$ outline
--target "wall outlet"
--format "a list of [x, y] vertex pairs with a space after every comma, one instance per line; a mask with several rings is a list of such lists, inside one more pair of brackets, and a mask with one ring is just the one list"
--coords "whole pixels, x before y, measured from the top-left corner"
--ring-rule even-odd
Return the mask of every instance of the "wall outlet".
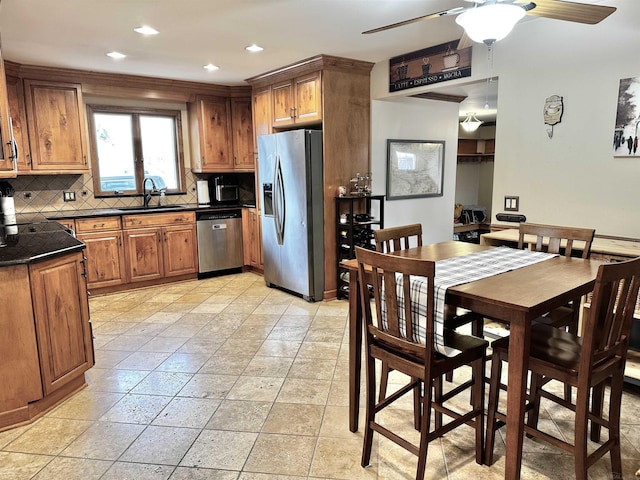
[[64, 191], [63, 194], [63, 198], [65, 202], [76, 201], [76, 196], [74, 191]]
[[516, 212], [519, 211], [519, 196], [505, 196], [504, 199], [504, 210], [507, 211], [512, 211]]

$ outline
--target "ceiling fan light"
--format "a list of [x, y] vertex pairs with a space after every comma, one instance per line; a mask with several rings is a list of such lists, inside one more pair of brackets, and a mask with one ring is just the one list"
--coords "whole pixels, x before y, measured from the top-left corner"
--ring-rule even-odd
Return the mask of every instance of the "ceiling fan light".
[[489, 45], [506, 37], [511, 31], [517, 22], [523, 18], [526, 12], [522, 7], [511, 4], [492, 4], [469, 9], [456, 17], [456, 23], [463, 27], [468, 36], [475, 42], [482, 43]]
[[463, 122], [460, 122], [460, 125], [465, 132], [470, 133], [475, 132], [480, 126], [483, 122], [477, 119], [474, 113], [467, 113], [467, 116]]

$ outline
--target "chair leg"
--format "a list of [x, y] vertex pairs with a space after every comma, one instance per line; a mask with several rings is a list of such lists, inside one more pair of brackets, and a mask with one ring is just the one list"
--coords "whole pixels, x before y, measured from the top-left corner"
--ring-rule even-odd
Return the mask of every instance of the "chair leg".
[[[541, 398], [540, 390], [542, 387], [543, 376], [539, 374], [532, 373], [531, 377], [530, 390], [530, 394], [532, 407], [528, 415], [527, 423], [530, 427], [537, 428], [538, 423], [540, 406]], [[531, 435], [527, 434], [527, 437], [531, 438]]]
[[445, 374], [445, 378], [447, 382], [452, 382], [453, 380], [453, 371], [450, 371]]
[[432, 395], [432, 390], [426, 379], [424, 386], [424, 395], [422, 399], [422, 411], [420, 427], [420, 438], [419, 445], [418, 462], [416, 476], [416, 480], [423, 480], [424, 478], [426, 467], [426, 462], [429, 442], [427, 438], [428, 436], [430, 423]]
[[[443, 379], [441, 375], [433, 380], [434, 388], [434, 395], [433, 400], [435, 404], [442, 404], [443, 386]], [[443, 426], [443, 413], [436, 411], [434, 413], [434, 425], [436, 430]]]
[[589, 393], [589, 389], [578, 389], [577, 394], [575, 414], [575, 433], [574, 452], [575, 472], [576, 480], [587, 480], [587, 461], [588, 453], [587, 449], [588, 429]]
[[496, 427], [496, 414], [498, 406], [500, 389], [501, 366], [502, 360], [499, 354], [494, 352], [492, 356], [492, 360], [487, 415], [487, 430], [486, 435], [484, 460], [487, 465], [493, 465], [493, 454], [495, 441]]
[[610, 453], [612, 469], [612, 479], [622, 479], [622, 466], [620, 440], [620, 415], [624, 378], [622, 372], [620, 372], [612, 377], [611, 383], [609, 417], [609, 438], [614, 439], [614, 443], [611, 449]]
[[414, 402], [414, 427], [416, 430], [420, 430], [422, 414], [422, 382], [417, 378], [412, 378], [412, 381], [416, 383], [416, 388], [415, 386], [413, 390]]
[[476, 441], [476, 462], [481, 465], [484, 464], [484, 456], [485, 458], [484, 445], [485, 440], [484, 431], [484, 382], [485, 360], [482, 358], [472, 363], [472, 373], [473, 381], [472, 394], [473, 410], [478, 412], [478, 415], [475, 419]]
[[375, 396], [376, 392], [375, 377], [375, 362], [373, 358], [369, 356], [367, 351], [366, 368], [366, 412], [361, 466], [365, 467], [369, 465], [373, 441], [373, 436], [374, 432], [371, 426], [375, 419]]
[[388, 384], [388, 377], [390, 372], [390, 368], [386, 362], [382, 362], [381, 374], [380, 385], [379, 400], [377, 401], [382, 401], [386, 396], [386, 392]]
[[[598, 417], [602, 417], [603, 412], [604, 398], [604, 394], [605, 382], [602, 383], [594, 387], [592, 393], [592, 400], [591, 413]], [[595, 422], [591, 422], [591, 433], [590, 437], [592, 441], [596, 442], [600, 442], [601, 430], [601, 425]]]

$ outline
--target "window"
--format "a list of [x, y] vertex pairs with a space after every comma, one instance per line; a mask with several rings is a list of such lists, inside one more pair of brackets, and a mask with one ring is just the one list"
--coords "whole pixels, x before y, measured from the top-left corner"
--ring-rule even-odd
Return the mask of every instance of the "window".
[[[135, 109], [124, 107], [102, 106], [88, 105], [91, 136], [94, 191], [96, 197], [131, 195], [142, 195], [144, 178], [151, 178], [157, 189], [165, 189], [169, 193], [184, 192], [184, 172], [183, 167], [180, 111], [147, 109]], [[147, 188], [152, 187], [147, 181]]]

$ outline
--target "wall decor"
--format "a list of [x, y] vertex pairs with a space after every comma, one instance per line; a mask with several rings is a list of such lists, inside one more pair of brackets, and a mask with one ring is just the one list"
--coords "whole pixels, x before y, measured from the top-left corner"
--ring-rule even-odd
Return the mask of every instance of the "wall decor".
[[392, 200], [420, 197], [443, 196], [444, 164], [444, 141], [408, 140], [389, 139], [387, 143], [387, 187], [386, 192], [387, 200]]
[[640, 123], [640, 77], [620, 79], [617, 108], [616, 121], [613, 139], [613, 153], [614, 157], [636, 157], [640, 156], [640, 151], [638, 148], [638, 127]]
[[563, 111], [563, 97], [558, 95], [553, 95], [545, 99], [545, 104], [543, 110], [544, 123], [548, 125], [547, 132], [550, 139], [553, 137], [553, 126], [561, 122]]
[[457, 49], [459, 39], [450, 42], [397, 56], [389, 59], [390, 73], [389, 91], [393, 92], [471, 76], [471, 47]]

